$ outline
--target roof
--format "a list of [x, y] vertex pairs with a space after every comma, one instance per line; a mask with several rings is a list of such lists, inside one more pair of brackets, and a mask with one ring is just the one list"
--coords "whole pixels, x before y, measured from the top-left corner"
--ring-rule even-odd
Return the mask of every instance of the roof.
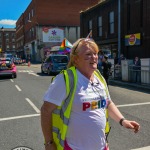
[[92, 10], [98, 7], [99, 6], [104, 4], [110, 1], [111, 0], [100, 0], [98, 3], [90, 7], [89, 6], [86, 10], [79, 12], [82, 13], [87, 12]]

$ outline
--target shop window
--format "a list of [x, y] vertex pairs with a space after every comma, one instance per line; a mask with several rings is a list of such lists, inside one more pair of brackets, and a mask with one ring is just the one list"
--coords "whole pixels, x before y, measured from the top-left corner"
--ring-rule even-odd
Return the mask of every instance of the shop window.
[[99, 16], [98, 19], [98, 36], [102, 36], [102, 16]]
[[110, 34], [113, 34], [114, 32], [114, 12], [113, 11], [109, 13], [109, 28]]
[[89, 33], [92, 29], [92, 20], [89, 20], [88, 25], [89, 29]]

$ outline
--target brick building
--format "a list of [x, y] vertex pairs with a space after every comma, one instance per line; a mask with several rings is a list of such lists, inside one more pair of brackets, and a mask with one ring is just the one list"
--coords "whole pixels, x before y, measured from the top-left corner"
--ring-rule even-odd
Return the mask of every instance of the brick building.
[[3, 53], [12, 53], [14, 56], [16, 53], [15, 51], [16, 47], [16, 39], [15, 35], [16, 29], [12, 28], [3, 28], [3, 26], [0, 30], [0, 51], [1, 55]]
[[55, 28], [55, 30], [63, 29], [63, 37], [67, 38], [72, 44], [76, 39], [80, 37], [80, 11], [85, 9], [93, 5], [97, 4], [99, 0], [89, 0], [83, 1], [79, 0], [73, 1], [65, 0], [63, 1], [59, 0], [51, 1], [51, 2], [47, 0], [43, 1], [44, 0], [32, 0], [31, 2], [23, 14], [21, 15], [16, 24], [17, 50], [23, 51], [21, 50], [24, 49], [25, 51], [25, 55], [31, 55], [33, 61], [34, 60], [38, 60], [42, 58], [40, 58], [47, 49], [49, 50], [53, 46], [57, 46], [61, 44], [61, 41], [56, 42], [47, 42], [43, 41], [44, 35], [43, 36], [43, 31], [47, 28]]
[[[113, 55], [117, 55], [123, 53], [127, 59], [132, 59], [136, 56], [139, 56], [141, 58], [150, 58], [150, 31], [149, 27], [150, 23], [149, 15], [150, 11], [150, 1], [148, 0], [104, 0], [98, 4], [85, 10], [80, 13], [80, 19], [81, 23], [80, 28], [81, 32], [81, 36], [84, 37], [88, 34], [91, 29], [92, 31], [92, 35], [94, 39], [102, 50], [107, 53], [110, 53], [113, 59]], [[118, 8], [120, 8], [120, 12], [119, 13]], [[117, 4], [120, 1], [120, 5]], [[118, 20], [120, 17], [120, 21]], [[118, 50], [119, 47], [119, 52]]]

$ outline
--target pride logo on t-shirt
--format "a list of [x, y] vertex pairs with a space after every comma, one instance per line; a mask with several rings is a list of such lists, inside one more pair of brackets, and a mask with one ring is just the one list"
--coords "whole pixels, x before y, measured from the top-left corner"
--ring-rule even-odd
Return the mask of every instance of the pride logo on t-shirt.
[[83, 102], [83, 111], [86, 111], [87, 109], [90, 110], [88, 109], [93, 110], [101, 108], [105, 108], [106, 104], [106, 100], [99, 100], [99, 101], [85, 102]]

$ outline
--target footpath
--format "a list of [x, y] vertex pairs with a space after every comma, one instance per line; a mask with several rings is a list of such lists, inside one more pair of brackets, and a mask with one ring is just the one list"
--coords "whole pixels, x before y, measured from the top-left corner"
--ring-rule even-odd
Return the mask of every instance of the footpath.
[[128, 82], [122, 81], [121, 80], [109, 79], [109, 85], [117, 86], [128, 87], [132, 88], [130, 87], [135, 88], [141, 90], [149, 91], [150, 93], [150, 84], [141, 84]]

